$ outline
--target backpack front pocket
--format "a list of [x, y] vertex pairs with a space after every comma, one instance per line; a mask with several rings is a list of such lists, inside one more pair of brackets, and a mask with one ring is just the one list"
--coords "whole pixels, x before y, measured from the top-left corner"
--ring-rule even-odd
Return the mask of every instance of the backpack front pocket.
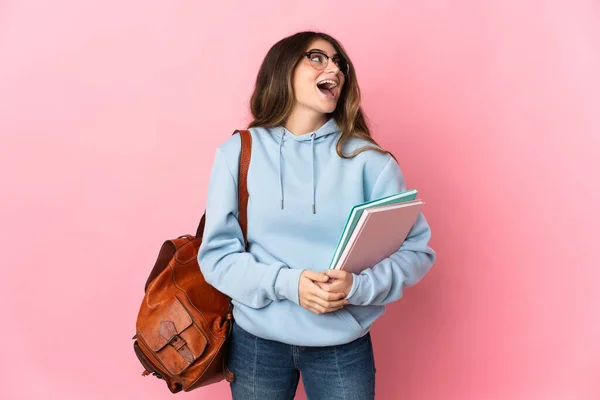
[[180, 374], [204, 353], [208, 344], [207, 338], [195, 323], [185, 307], [178, 298], [174, 297], [172, 301], [162, 307], [160, 311], [152, 314], [158, 316], [154, 322], [145, 324], [146, 329], [138, 334], [169, 373], [176, 375]]

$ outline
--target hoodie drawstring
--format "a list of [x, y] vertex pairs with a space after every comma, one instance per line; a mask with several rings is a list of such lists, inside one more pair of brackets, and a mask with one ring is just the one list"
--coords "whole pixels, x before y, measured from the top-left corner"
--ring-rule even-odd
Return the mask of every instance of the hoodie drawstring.
[[[316, 133], [311, 133], [311, 166], [312, 196], [312, 213], [316, 215], [316, 196], [315, 173], [315, 147], [314, 140], [315, 142]], [[284, 210], [284, 196], [283, 189], [282, 166], [282, 156], [283, 158], [282, 150], [283, 142], [285, 134], [285, 129], [283, 129], [279, 145], [279, 174], [280, 204], [280, 208]]]
[[312, 178], [312, 211], [314, 215], [316, 212], [316, 201], [315, 180], [315, 172], [314, 151], [314, 140], [316, 135], [314, 132], [311, 136], [311, 156]]
[[282, 135], [280, 139], [279, 152], [279, 175], [280, 197], [280, 208], [283, 209], [284, 207], [283, 187], [282, 176], [282, 150], [283, 140], [285, 133], [285, 129], [283, 129], [283, 131]]

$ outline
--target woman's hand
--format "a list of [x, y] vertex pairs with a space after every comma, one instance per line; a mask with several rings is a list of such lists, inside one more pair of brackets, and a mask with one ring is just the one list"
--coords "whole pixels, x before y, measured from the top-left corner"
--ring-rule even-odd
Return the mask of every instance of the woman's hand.
[[299, 289], [299, 302], [301, 306], [316, 314], [320, 314], [335, 311], [343, 307], [347, 302], [344, 298], [346, 293], [332, 291], [334, 290], [326, 291], [317, 285], [323, 284], [330, 279], [323, 273], [317, 273], [310, 270], [304, 270], [300, 276]]
[[320, 288], [328, 292], [336, 292], [334, 293], [342, 292], [344, 293], [344, 297], [346, 297], [350, 291], [352, 287], [353, 281], [353, 275], [343, 270], [329, 269], [325, 271], [330, 279], [328, 281], [324, 282], [319, 281], [318, 284]]

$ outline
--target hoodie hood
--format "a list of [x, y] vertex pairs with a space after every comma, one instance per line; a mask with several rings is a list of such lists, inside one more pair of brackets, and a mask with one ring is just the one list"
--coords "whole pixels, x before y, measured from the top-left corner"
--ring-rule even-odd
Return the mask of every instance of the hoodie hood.
[[279, 139], [283, 136], [288, 136], [294, 140], [298, 142], [310, 142], [313, 137], [317, 139], [337, 133], [341, 133], [341, 130], [336, 121], [334, 117], [330, 117], [328, 121], [315, 131], [300, 135], [295, 135], [290, 131], [283, 126], [275, 127], [275, 133]]
[[284, 210], [284, 198], [283, 183], [282, 164], [283, 154], [282, 150], [285, 140], [289, 138], [295, 141], [310, 144], [312, 180], [312, 211], [314, 215], [316, 212], [316, 195], [315, 176], [316, 172], [315, 159], [315, 143], [318, 141], [322, 142], [327, 137], [334, 137], [335, 134], [342, 133], [334, 118], [330, 117], [328, 121], [315, 131], [300, 135], [295, 135], [284, 127], [281, 126], [274, 128], [275, 134], [279, 140], [279, 171], [278, 171], [280, 195], [280, 208]]

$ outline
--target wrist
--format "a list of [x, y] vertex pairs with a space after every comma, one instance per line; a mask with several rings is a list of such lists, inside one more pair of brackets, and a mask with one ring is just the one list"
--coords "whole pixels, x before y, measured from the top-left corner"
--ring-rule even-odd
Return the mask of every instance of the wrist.
[[349, 291], [346, 297], [344, 298], [350, 302], [348, 303], [352, 303], [352, 298], [356, 292], [360, 283], [360, 275], [355, 274], [351, 272], [352, 279], [352, 283]]

